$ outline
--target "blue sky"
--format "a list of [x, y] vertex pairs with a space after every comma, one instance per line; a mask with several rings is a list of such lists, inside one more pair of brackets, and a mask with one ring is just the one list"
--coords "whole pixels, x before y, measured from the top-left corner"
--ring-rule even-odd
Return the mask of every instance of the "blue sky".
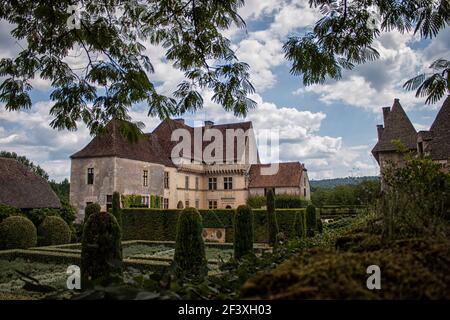
[[[251, 97], [259, 103], [257, 109], [250, 112], [246, 119], [238, 119], [210, 101], [211, 93], [205, 91], [205, 108], [194, 115], [188, 114], [184, 116], [188, 121], [201, 120], [212, 120], [218, 123], [252, 120], [256, 130], [269, 129], [277, 130], [280, 135], [280, 161], [298, 160], [306, 164], [312, 179], [378, 174], [378, 167], [370, 152], [376, 141], [376, 125], [382, 123], [381, 107], [392, 105], [394, 98], [398, 98], [418, 130], [428, 129], [442, 103], [425, 107], [424, 100], [415, 98], [414, 93], [405, 91], [400, 87], [405, 81], [420, 72], [426, 71], [431, 62], [440, 57], [450, 59], [450, 30], [444, 30], [435, 39], [424, 41], [413, 35], [394, 32], [384, 34], [374, 43], [381, 56], [378, 61], [369, 63], [344, 73], [340, 81], [328, 81], [323, 85], [304, 87], [300, 78], [289, 74], [290, 64], [284, 59], [282, 45], [289, 35], [300, 35], [306, 32], [320, 16], [317, 11], [308, 7], [307, 0], [294, 1], [284, 0], [247, 0], [240, 13], [247, 23], [246, 31], [235, 28], [226, 31], [239, 58], [250, 64], [252, 81], [256, 88], [256, 93]], [[52, 179], [60, 180], [70, 176], [70, 155], [80, 149], [92, 139], [83, 125], [77, 132], [58, 131], [49, 128], [50, 117], [48, 111], [52, 103], [49, 99], [50, 85], [44, 81], [35, 78], [32, 94], [33, 104], [31, 110], [11, 113], [4, 110], [4, 106], [0, 104], [0, 150], [13, 151], [25, 155], [48, 171]], [[156, 71], [150, 78], [160, 84], [158, 90], [164, 93], [171, 93], [184, 75], [164, 59], [164, 49], [150, 46], [147, 51]], [[21, 49], [9, 35], [10, 26], [0, 21], [0, 57], [13, 57]], [[131, 110], [132, 118], [146, 123], [146, 131], [150, 131], [159, 123], [159, 119], [147, 118], [146, 106], [140, 105]], [[79, 54], [78, 58], [67, 58], [72, 65], [84, 64], [83, 56]]]

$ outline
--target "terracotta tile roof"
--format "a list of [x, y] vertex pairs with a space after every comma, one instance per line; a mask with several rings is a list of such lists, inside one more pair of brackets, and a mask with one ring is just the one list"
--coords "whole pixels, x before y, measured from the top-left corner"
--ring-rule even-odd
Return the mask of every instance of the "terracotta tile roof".
[[162, 157], [163, 152], [160, 144], [157, 138], [151, 135], [145, 135], [137, 143], [130, 143], [124, 138], [120, 132], [121, 120], [112, 120], [107, 126], [107, 133], [97, 135], [86, 147], [71, 156], [72, 159], [79, 158], [104, 157], [117, 157], [154, 163], [168, 164], [171, 161]]
[[427, 146], [424, 151], [425, 153], [429, 153], [432, 159], [437, 160], [446, 160], [450, 159], [450, 96], [448, 96], [444, 102], [433, 123], [428, 134], [429, 141]]
[[[179, 142], [171, 141], [172, 132], [177, 129], [186, 129], [191, 135], [192, 146], [194, 142], [194, 128], [187, 125], [182, 121], [170, 119], [163, 120], [151, 133], [145, 134], [145, 138], [136, 143], [129, 143], [120, 133], [120, 125], [121, 121], [117, 120], [112, 121], [107, 125], [108, 131], [106, 134], [97, 136], [84, 148], [80, 151], [72, 155], [71, 158], [79, 158], [102, 157], [113, 156], [130, 159], [162, 164], [168, 166], [174, 166], [171, 157], [172, 148]], [[227, 129], [241, 129], [245, 131], [253, 127], [251, 122], [241, 122], [226, 124], [214, 125], [206, 127], [202, 126], [202, 135], [208, 128], [220, 130], [225, 138]], [[239, 160], [241, 155], [237, 155], [237, 142], [235, 139], [234, 146], [234, 160]], [[211, 142], [203, 141], [202, 151]], [[224, 160], [226, 156], [226, 144], [223, 149]], [[189, 158], [193, 158], [193, 154], [184, 156]], [[192, 154], [194, 149], [192, 148]]]
[[380, 136], [378, 142], [372, 150], [372, 153], [378, 161], [378, 152], [388, 152], [397, 151], [396, 146], [391, 142], [394, 140], [400, 140], [408, 149], [416, 149], [417, 139], [417, 132], [400, 104], [399, 100], [395, 99], [391, 109], [387, 108], [383, 110], [384, 116], [384, 126], [381, 130]]
[[249, 172], [249, 188], [281, 187], [299, 187], [301, 182], [302, 174], [303, 176], [304, 166], [299, 162], [286, 162], [284, 163], [279, 163], [279, 167], [277, 173], [273, 175], [261, 175], [261, 168], [268, 167], [271, 165], [269, 164], [255, 164], [251, 165]]
[[4, 204], [16, 207], [21, 209], [44, 208], [60, 208], [60, 201], [45, 179], [34, 173], [14, 159], [0, 158], [0, 204]]

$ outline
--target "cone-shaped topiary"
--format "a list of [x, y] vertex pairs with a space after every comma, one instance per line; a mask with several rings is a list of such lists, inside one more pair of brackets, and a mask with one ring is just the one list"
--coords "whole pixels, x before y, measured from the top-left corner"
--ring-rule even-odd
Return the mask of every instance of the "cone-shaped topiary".
[[294, 227], [296, 237], [301, 238], [307, 237], [306, 236], [306, 222], [305, 211], [301, 210], [303, 211], [300, 211], [296, 212]]
[[61, 218], [56, 216], [47, 216], [43, 221], [38, 228], [38, 233], [39, 245], [44, 246], [65, 244], [70, 243], [71, 237], [71, 230], [67, 223]]
[[239, 260], [244, 256], [253, 253], [253, 240], [254, 236], [253, 223], [253, 215], [252, 210], [249, 206], [245, 205], [240, 205], [237, 209], [234, 216], [234, 255], [235, 259]]
[[86, 222], [88, 220], [89, 216], [95, 213], [100, 213], [101, 209], [101, 206], [97, 203], [90, 203], [92, 204], [88, 204], [85, 208], [84, 222]]
[[120, 206], [120, 193], [116, 192], [113, 193], [112, 206], [112, 213], [116, 219], [119, 224], [119, 225], [122, 229], [122, 212]]
[[37, 233], [36, 228], [32, 222], [28, 218], [21, 216], [10, 216], [2, 221], [0, 224], [0, 249], [25, 249], [31, 247], [37, 246]]
[[276, 243], [277, 235], [279, 231], [277, 221], [275, 210], [275, 200], [274, 193], [272, 189], [268, 189], [266, 195], [267, 214], [268, 226], [268, 241], [270, 245], [274, 246]]
[[306, 211], [306, 222], [307, 236], [309, 237], [313, 237], [315, 232], [317, 229], [317, 223], [316, 210], [315, 206], [310, 204], [310, 205], [307, 206]]
[[174, 259], [174, 265], [176, 274], [180, 277], [200, 278], [207, 275], [207, 264], [204, 244], [202, 236], [202, 221], [201, 216], [197, 209], [189, 207], [184, 209], [179, 215], [177, 225], [175, 250]]
[[321, 218], [320, 213], [317, 213], [317, 220], [316, 224], [317, 226], [317, 230], [319, 233], [323, 233], [323, 224]]
[[122, 258], [121, 231], [116, 219], [111, 213], [95, 213], [91, 214], [85, 224], [82, 239], [81, 265], [82, 287], [84, 288], [99, 284], [100, 285], [108, 285], [112, 283], [120, 282], [122, 274]]

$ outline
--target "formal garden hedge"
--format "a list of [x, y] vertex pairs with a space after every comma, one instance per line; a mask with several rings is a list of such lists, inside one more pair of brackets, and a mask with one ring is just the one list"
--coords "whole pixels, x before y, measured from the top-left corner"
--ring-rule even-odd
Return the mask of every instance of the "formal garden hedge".
[[[132, 209], [123, 209], [123, 240], [142, 240], [165, 241], [175, 241], [176, 226], [180, 209], [148, 209], [134, 208]], [[234, 210], [230, 209], [217, 209], [215, 210], [199, 210], [202, 218], [204, 228], [226, 228], [226, 242], [233, 242], [233, 222]], [[306, 210], [302, 208], [300, 209], [277, 209], [276, 212], [278, 222], [279, 230], [289, 237], [295, 236], [295, 224], [297, 212]], [[267, 242], [267, 215], [266, 210], [258, 209], [253, 210], [254, 220], [254, 230], [255, 242]]]

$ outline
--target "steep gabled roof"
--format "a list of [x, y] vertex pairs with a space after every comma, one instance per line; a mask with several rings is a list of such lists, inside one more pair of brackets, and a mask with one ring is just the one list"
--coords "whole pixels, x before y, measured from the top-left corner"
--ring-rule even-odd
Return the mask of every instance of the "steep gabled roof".
[[136, 142], [131, 144], [121, 133], [120, 130], [122, 124], [122, 120], [113, 120], [106, 126], [106, 132], [95, 136], [86, 147], [71, 156], [72, 159], [81, 158], [104, 157], [117, 157], [148, 162], [165, 164], [170, 162], [170, 159], [164, 159], [162, 156], [163, 153], [157, 137], [150, 135], [145, 135]]
[[[172, 132], [178, 129], [186, 129], [191, 136], [192, 147], [190, 155], [184, 155], [184, 157], [193, 158], [194, 128], [187, 125], [181, 120], [165, 119], [150, 133], [145, 134], [145, 136], [136, 143], [130, 143], [120, 134], [120, 128], [123, 121], [119, 120], [112, 120], [107, 126], [106, 133], [98, 135], [84, 148], [71, 156], [72, 159], [81, 158], [104, 157], [116, 157], [162, 164], [168, 166], [175, 166], [171, 159], [171, 154], [173, 147], [179, 142], [175, 141], [171, 141]], [[216, 129], [220, 131], [225, 139], [227, 129], [241, 129], [245, 132], [253, 126], [251, 122], [236, 123], [213, 125], [206, 127], [201, 127], [202, 136], [206, 129]], [[242, 155], [238, 154], [237, 140], [234, 141], [234, 160], [240, 160]], [[203, 141], [202, 148], [202, 152], [210, 142]], [[224, 160], [226, 157], [226, 143], [223, 146], [223, 152]]]
[[255, 164], [251, 165], [249, 172], [249, 188], [284, 187], [299, 187], [301, 182], [302, 174], [303, 176], [304, 166], [299, 162], [286, 162], [284, 163], [278, 163], [279, 167], [277, 173], [272, 175], [265, 175], [261, 174], [261, 168], [267, 168], [272, 164]]
[[379, 139], [372, 152], [378, 161], [378, 152], [388, 152], [397, 151], [396, 146], [391, 142], [394, 140], [399, 140], [409, 149], [416, 149], [417, 139], [417, 132], [400, 104], [399, 100], [395, 98], [392, 108], [385, 113], [384, 126], [380, 135]]
[[0, 158], [0, 204], [4, 204], [16, 207], [22, 209], [47, 208], [59, 208], [61, 205], [58, 198], [51, 188], [47, 181], [43, 178], [31, 171], [26, 167], [13, 159], [4, 158]]
[[448, 96], [444, 102], [433, 123], [428, 134], [431, 138], [424, 152], [429, 153], [432, 159], [437, 160], [445, 160], [450, 159], [450, 96]]

